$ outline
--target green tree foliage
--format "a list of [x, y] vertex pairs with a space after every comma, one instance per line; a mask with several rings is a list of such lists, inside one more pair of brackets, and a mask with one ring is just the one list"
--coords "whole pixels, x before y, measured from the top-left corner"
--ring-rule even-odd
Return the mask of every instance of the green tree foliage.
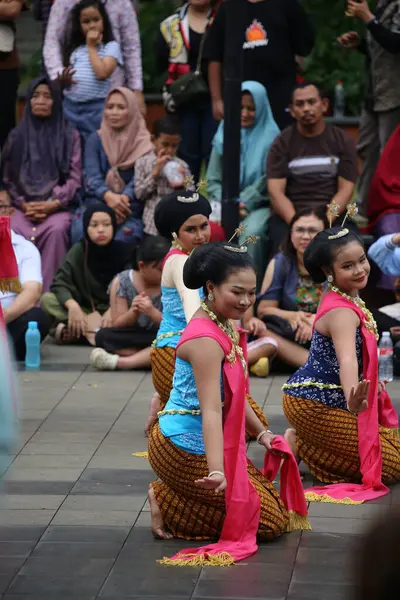
[[[303, 0], [302, 3], [313, 21], [317, 34], [316, 44], [312, 54], [306, 61], [306, 77], [313, 80], [325, 87], [332, 97], [335, 85], [338, 80], [342, 80], [345, 88], [346, 106], [346, 115], [359, 116], [365, 90], [366, 79], [365, 56], [356, 50], [346, 50], [340, 47], [336, 42], [337, 37], [347, 31], [357, 31], [362, 37], [366, 27], [359, 21], [345, 16], [346, 0], [332, 0], [328, 2], [324, 0]], [[374, 2], [370, 2], [371, 10], [374, 9]]]

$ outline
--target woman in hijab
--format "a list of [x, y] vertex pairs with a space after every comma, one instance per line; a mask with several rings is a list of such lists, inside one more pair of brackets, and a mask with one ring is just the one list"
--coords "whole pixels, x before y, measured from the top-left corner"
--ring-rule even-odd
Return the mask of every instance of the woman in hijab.
[[[115, 212], [117, 224], [116, 239], [120, 241], [138, 243], [143, 235], [142, 217], [143, 205], [134, 196], [134, 183], [135, 163], [137, 159], [153, 150], [151, 139], [134, 93], [126, 88], [116, 88], [109, 93], [106, 100], [103, 118], [100, 130], [89, 137], [85, 149], [85, 207], [100, 201]], [[83, 236], [81, 220], [83, 210], [79, 210], [72, 227], [72, 241], [79, 241]]]
[[[253, 259], [258, 277], [261, 277], [265, 269], [264, 263], [267, 222], [270, 214], [266, 183], [266, 161], [268, 153], [273, 141], [279, 133], [279, 129], [273, 117], [266, 89], [262, 84], [254, 81], [247, 81], [242, 83], [241, 142], [240, 193], [238, 200], [241, 217], [246, 227], [245, 236], [252, 235], [260, 236], [258, 243], [249, 248], [249, 252]], [[207, 172], [208, 190], [210, 201], [220, 203], [222, 198], [222, 165], [224, 130], [224, 124], [222, 121], [213, 140], [213, 147]], [[219, 211], [214, 209], [211, 220], [220, 221]]]
[[53, 321], [53, 332], [58, 343], [67, 343], [85, 337], [94, 345], [94, 334], [98, 328], [110, 326], [111, 322], [109, 307], [108, 288], [112, 279], [129, 265], [132, 253], [131, 245], [115, 241], [116, 219], [115, 212], [102, 202], [90, 206], [85, 212], [83, 219], [85, 238], [70, 249], [55, 277], [50, 292], [42, 297], [41, 306]]
[[28, 90], [25, 112], [19, 125], [10, 133], [2, 155], [3, 171], [3, 182], [12, 200], [15, 211], [12, 221], [12, 230], [34, 243], [42, 254], [43, 290], [48, 291], [55, 274], [68, 249], [71, 215], [69, 211], [80, 188], [82, 175], [80, 138], [78, 133], [64, 120], [60, 90], [43, 75], [31, 83]]

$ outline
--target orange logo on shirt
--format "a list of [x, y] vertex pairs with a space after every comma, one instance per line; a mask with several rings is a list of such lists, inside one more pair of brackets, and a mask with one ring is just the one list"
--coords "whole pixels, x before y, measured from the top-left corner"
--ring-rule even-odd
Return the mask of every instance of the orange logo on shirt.
[[268, 45], [269, 41], [266, 31], [262, 24], [258, 20], [253, 20], [250, 26], [246, 29], [245, 36], [246, 40], [243, 46], [244, 49], [252, 49], [257, 47], [266, 46]]

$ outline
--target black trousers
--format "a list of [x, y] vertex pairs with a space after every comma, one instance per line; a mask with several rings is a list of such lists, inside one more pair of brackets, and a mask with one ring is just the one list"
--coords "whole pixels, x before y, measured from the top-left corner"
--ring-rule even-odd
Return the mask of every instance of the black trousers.
[[21, 361], [25, 360], [26, 349], [25, 338], [25, 334], [28, 327], [28, 323], [31, 321], [36, 321], [41, 335], [41, 342], [45, 338], [49, 331], [50, 325], [49, 320], [46, 314], [43, 310], [37, 307], [34, 307], [13, 321], [7, 324], [7, 331], [14, 345], [14, 352], [17, 360]]
[[0, 148], [2, 148], [10, 132], [16, 125], [16, 108], [17, 94], [19, 83], [19, 76], [18, 69], [1, 69], [1, 62], [0, 65], [0, 138]]

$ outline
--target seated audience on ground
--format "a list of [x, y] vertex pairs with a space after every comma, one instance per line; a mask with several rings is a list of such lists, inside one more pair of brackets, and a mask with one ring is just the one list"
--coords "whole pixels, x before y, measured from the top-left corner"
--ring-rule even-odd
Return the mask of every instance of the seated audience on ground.
[[351, 201], [358, 173], [357, 168], [357, 156], [354, 142], [339, 128], [324, 121], [324, 115], [327, 109], [327, 100], [321, 98], [321, 93], [317, 86], [308, 82], [303, 82], [294, 89], [290, 111], [297, 122], [284, 130], [274, 142], [268, 155], [267, 168], [268, 187], [273, 213], [269, 222], [270, 256], [274, 256], [279, 250], [279, 246], [285, 238], [290, 223], [297, 211], [306, 208], [325, 209], [333, 199], [338, 204], [340, 213], [344, 212], [347, 205]]
[[185, 181], [191, 175], [188, 165], [176, 156], [181, 141], [179, 120], [168, 114], [155, 122], [153, 133], [154, 150], [138, 158], [135, 164], [135, 180], [134, 191], [136, 198], [144, 204], [143, 217], [144, 234], [156, 236], [158, 233], [154, 221], [154, 211], [161, 198], [171, 193], [177, 189], [184, 189]]
[[69, 122], [81, 133], [82, 146], [90, 134], [94, 132], [100, 128], [105, 100], [112, 84], [111, 77], [116, 68], [123, 65], [123, 60], [120, 45], [114, 38], [105, 4], [100, 0], [82, 0], [71, 9], [71, 24], [65, 44], [64, 66], [73, 69], [73, 83], [64, 90], [64, 112]]
[[70, 210], [81, 186], [82, 171], [81, 162], [81, 149], [79, 135], [64, 119], [60, 90], [45, 77], [40, 77], [32, 82], [28, 89], [24, 114], [20, 124], [10, 133], [2, 155], [3, 173], [3, 183], [11, 198], [15, 210], [12, 220], [12, 226], [14, 231], [34, 243], [41, 253], [43, 266], [43, 288], [45, 292], [49, 290], [50, 284], [68, 249], [71, 218]]
[[400, 271], [400, 233], [384, 235], [372, 245], [368, 251], [368, 255], [376, 264], [382, 272], [382, 273], [395, 279], [395, 284], [394, 288], [396, 293], [397, 302], [389, 305], [380, 307], [379, 310], [374, 310], [373, 313], [380, 332], [387, 331], [391, 331], [393, 337], [400, 338], [400, 295], [398, 295]]
[[[258, 276], [261, 277], [266, 265], [264, 263], [266, 251], [266, 232], [267, 222], [270, 215], [266, 184], [266, 162], [268, 153], [274, 140], [279, 133], [279, 129], [273, 117], [266, 90], [262, 84], [254, 81], [247, 81], [242, 84], [241, 140], [240, 198], [238, 199], [241, 217], [246, 228], [244, 236], [255, 235], [261, 236], [257, 243], [247, 248], [253, 258]], [[222, 121], [213, 141], [213, 147], [207, 171], [208, 192], [210, 201], [222, 202], [222, 175], [224, 125]], [[220, 214], [210, 217], [220, 221]]]
[[71, 234], [74, 243], [83, 239], [82, 215], [92, 204], [100, 202], [112, 209], [116, 216], [117, 229], [115, 233], [115, 240], [130, 243], [138, 243], [143, 236], [142, 214], [143, 210], [142, 203], [135, 197], [134, 186], [136, 160], [154, 150], [150, 134], [133, 92], [126, 88], [118, 88], [111, 91], [107, 97], [101, 127], [99, 131], [92, 134], [88, 139], [85, 147], [84, 162], [85, 198], [83, 209], [79, 209], [73, 220]]
[[52, 321], [52, 331], [57, 343], [67, 343], [85, 338], [94, 345], [94, 333], [101, 327], [111, 326], [111, 311], [109, 306], [108, 287], [114, 277], [131, 264], [132, 246], [115, 241], [116, 219], [115, 212], [102, 202], [89, 206], [83, 217], [85, 239], [72, 247], [66, 256], [51, 285], [50, 291], [41, 298], [41, 305]]
[[278, 253], [270, 262], [266, 271], [262, 286], [257, 313], [267, 326], [269, 335], [278, 341], [278, 355], [287, 363], [296, 367], [302, 366], [308, 358], [308, 349], [312, 334], [312, 329], [314, 318], [323, 290], [323, 284], [315, 284], [304, 266], [303, 258], [305, 250], [312, 239], [328, 225], [323, 211], [319, 212], [313, 209], [303, 209], [295, 214], [290, 224], [288, 237], [282, 252]]
[[95, 340], [97, 348], [92, 352], [91, 359], [92, 364], [99, 370], [136, 369], [151, 368], [151, 346], [156, 337], [161, 320], [161, 279], [162, 263], [170, 248], [170, 242], [160, 236], [147, 236], [141, 242], [134, 254], [133, 269], [126, 270], [119, 274], [113, 281], [110, 289], [111, 327], [101, 329], [96, 333]]
[[[40, 253], [34, 245], [23, 237], [11, 231], [11, 240], [18, 267], [18, 277], [22, 288], [20, 293], [0, 292], [0, 303], [8, 333], [13, 345], [17, 360], [24, 360], [26, 351], [25, 336], [29, 321], [37, 321], [42, 341], [46, 336], [49, 329], [47, 316], [37, 305], [40, 299], [42, 291], [42, 278]], [[13, 210], [10, 199], [6, 191], [2, 190], [0, 194], [0, 216], [12, 217]]]

